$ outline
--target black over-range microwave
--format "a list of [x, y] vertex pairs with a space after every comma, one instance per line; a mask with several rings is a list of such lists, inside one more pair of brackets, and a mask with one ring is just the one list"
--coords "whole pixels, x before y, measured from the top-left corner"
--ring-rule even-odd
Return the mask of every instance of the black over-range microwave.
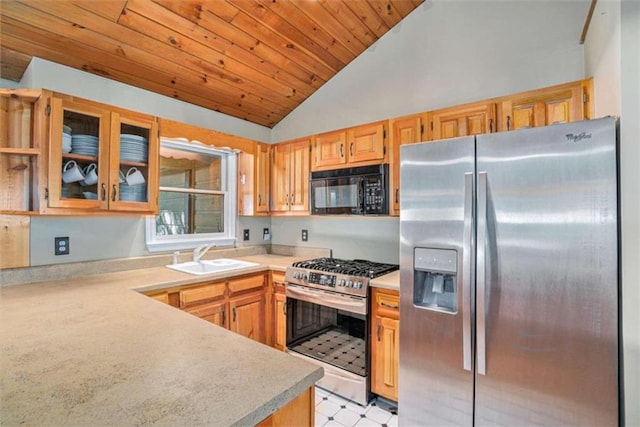
[[322, 215], [344, 214], [365, 215], [388, 215], [388, 164], [379, 165], [356, 167], [325, 171], [311, 172], [310, 177], [310, 191], [311, 213]]

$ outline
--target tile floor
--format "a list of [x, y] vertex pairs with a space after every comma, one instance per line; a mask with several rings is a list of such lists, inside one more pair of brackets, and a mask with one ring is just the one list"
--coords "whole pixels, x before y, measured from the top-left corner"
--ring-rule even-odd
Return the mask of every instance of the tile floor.
[[355, 426], [360, 427], [396, 427], [398, 424], [398, 418], [394, 408], [384, 409], [376, 404], [375, 400], [365, 407], [343, 398], [318, 387], [315, 388], [315, 402], [316, 406], [315, 421], [316, 427], [324, 426], [329, 427]]

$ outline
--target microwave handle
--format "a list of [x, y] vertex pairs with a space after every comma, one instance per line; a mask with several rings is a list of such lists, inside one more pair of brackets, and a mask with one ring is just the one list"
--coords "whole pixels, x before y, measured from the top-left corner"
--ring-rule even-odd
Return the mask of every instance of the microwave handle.
[[365, 193], [366, 181], [364, 178], [360, 178], [359, 181], [359, 209], [360, 213], [364, 214], [366, 209], [365, 202]]

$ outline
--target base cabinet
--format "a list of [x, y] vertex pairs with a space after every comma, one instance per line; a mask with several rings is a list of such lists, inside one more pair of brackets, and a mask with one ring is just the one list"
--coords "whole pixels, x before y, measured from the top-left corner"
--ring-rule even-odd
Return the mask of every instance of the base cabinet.
[[372, 293], [372, 335], [371, 362], [372, 369], [371, 392], [394, 401], [398, 400], [399, 340], [399, 293], [395, 291], [373, 288]]
[[146, 292], [146, 295], [159, 301], [173, 306], [209, 322], [225, 328], [259, 342], [267, 344], [266, 327], [266, 307], [267, 273], [260, 273], [235, 277], [210, 283], [183, 286], [166, 290]]
[[294, 426], [311, 426], [315, 425], [315, 387], [310, 387], [289, 403], [261, 422], [256, 425], [259, 427]]
[[230, 330], [246, 337], [262, 343], [266, 343], [264, 329], [264, 319], [265, 301], [264, 292], [234, 299], [229, 302], [229, 306], [231, 317], [229, 325]]
[[286, 322], [287, 310], [285, 290], [285, 276], [284, 272], [276, 271], [271, 271], [271, 283], [269, 301], [270, 299], [270, 311], [268, 314], [267, 329], [268, 327], [268, 341], [269, 345], [282, 351], [286, 351]]

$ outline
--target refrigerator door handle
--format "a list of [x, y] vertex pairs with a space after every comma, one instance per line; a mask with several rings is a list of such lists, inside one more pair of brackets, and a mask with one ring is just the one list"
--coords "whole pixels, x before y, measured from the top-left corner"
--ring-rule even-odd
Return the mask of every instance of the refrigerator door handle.
[[465, 174], [464, 213], [463, 246], [462, 259], [463, 266], [462, 277], [462, 305], [463, 327], [463, 369], [471, 372], [472, 358], [471, 326], [471, 287], [473, 258], [472, 243], [473, 221], [473, 173], [469, 172]]
[[486, 250], [487, 228], [487, 172], [478, 172], [478, 179], [477, 218], [477, 274], [476, 279], [477, 289], [476, 298], [477, 304], [476, 308], [477, 316], [477, 372], [481, 375], [486, 375], [486, 307], [485, 300], [486, 296], [485, 292], [486, 286]]

